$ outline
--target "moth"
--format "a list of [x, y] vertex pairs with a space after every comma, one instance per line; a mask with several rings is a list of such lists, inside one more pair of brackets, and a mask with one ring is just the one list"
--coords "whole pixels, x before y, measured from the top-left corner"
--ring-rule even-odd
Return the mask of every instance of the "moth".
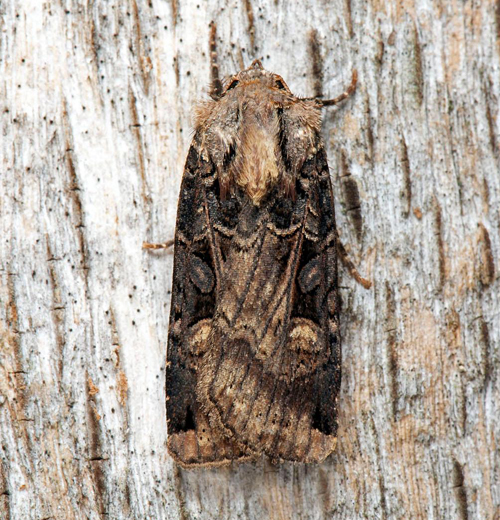
[[194, 134], [185, 165], [179, 197], [174, 250], [174, 265], [166, 376], [168, 451], [177, 463], [185, 467], [220, 465], [266, 455], [273, 461], [321, 462], [336, 448], [337, 406], [341, 377], [337, 260], [339, 248], [330, 175], [321, 134], [321, 107], [337, 104], [354, 92], [357, 78], [355, 70], [349, 89], [335, 100], [300, 98], [293, 94], [281, 76], [265, 70], [258, 59], [222, 84], [218, 77], [217, 64], [211, 64], [214, 78], [211, 99], [198, 108]]

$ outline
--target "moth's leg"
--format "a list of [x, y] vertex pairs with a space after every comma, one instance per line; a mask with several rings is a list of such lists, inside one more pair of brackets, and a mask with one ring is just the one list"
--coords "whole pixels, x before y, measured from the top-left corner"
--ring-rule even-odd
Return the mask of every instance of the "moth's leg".
[[219, 70], [217, 50], [216, 43], [216, 26], [215, 22], [211, 22], [210, 27], [211, 28], [210, 35], [209, 43], [210, 53], [211, 75], [211, 89], [209, 94], [212, 99], [217, 100], [221, 97], [222, 91], [222, 83], [219, 76]]
[[353, 263], [350, 259], [346, 250], [344, 246], [337, 236], [337, 250], [340, 258], [342, 262], [349, 272], [352, 277], [365, 288], [368, 289], [372, 287], [372, 282], [362, 277], [357, 270]]
[[143, 242], [143, 246], [142, 244], [143, 249], [150, 249], [154, 250], [163, 249], [167, 249], [173, 246], [174, 244], [174, 240], [173, 239], [167, 241], [163, 243], [153, 243]]
[[339, 96], [335, 98], [327, 100], [317, 99], [318, 102], [323, 106], [331, 106], [335, 105], [351, 96], [355, 92], [358, 76], [357, 71], [358, 70], [354, 69], [352, 74], [352, 78], [351, 83], [345, 92], [344, 92]]

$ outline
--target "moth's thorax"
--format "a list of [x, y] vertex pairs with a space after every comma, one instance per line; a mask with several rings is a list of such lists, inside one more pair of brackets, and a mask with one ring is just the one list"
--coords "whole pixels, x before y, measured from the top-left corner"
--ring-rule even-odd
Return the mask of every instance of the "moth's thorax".
[[279, 183], [288, 191], [294, 182], [294, 174], [310, 154], [315, 152], [319, 138], [320, 118], [319, 110], [313, 102], [301, 100], [292, 94], [281, 77], [253, 65], [229, 80], [220, 99], [206, 103], [198, 109], [197, 128], [202, 155], [207, 156], [215, 165], [222, 195], [229, 193], [237, 186], [241, 188], [255, 205], [259, 205], [262, 199]]
[[278, 182], [280, 175], [281, 152], [279, 145], [279, 134], [280, 126], [277, 108], [265, 88], [257, 82], [242, 88], [239, 105], [240, 117], [243, 123], [239, 126], [237, 141], [239, 145], [236, 149], [231, 171], [233, 178], [237, 185], [244, 189], [254, 204], [258, 205], [267, 192]]

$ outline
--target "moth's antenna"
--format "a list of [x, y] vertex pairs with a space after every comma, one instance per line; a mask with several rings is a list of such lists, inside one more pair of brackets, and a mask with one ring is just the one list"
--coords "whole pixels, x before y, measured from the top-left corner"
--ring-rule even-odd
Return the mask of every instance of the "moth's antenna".
[[358, 76], [357, 71], [358, 70], [354, 69], [352, 74], [352, 78], [351, 83], [347, 90], [339, 96], [335, 98], [327, 100], [324, 100], [316, 98], [316, 101], [321, 104], [322, 107], [329, 106], [337, 105], [337, 104], [351, 96], [355, 92]]
[[216, 24], [212, 21], [210, 25], [211, 30], [210, 33], [209, 45], [210, 51], [211, 79], [211, 89], [209, 94], [212, 99], [217, 100], [221, 97], [223, 88], [222, 87], [222, 83], [219, 76], [219, 69], [217, 52], [216, 41]]

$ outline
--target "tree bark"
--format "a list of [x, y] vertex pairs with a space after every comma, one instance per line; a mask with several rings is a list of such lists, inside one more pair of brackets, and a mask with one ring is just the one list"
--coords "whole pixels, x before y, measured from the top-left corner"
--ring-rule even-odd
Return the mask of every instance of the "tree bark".
[[[500, 161], [500, 2], [491, 0], [358, 2], [345, 0], [211, 2], [176, 1], [45, 2], [16, 0], [0, 4], [1, 199], [0, 204], [0, 518], [10, 519], [362, 519], [500, 519]], [[338, 109], [325, 109], [323, 127], [336, 198], [338, 227], [360, 272], [374, 282], [367, 291], [341, 269], [343, 370], [337, 451], [321, 465], [272, 465], [265, 460], [232, 467], [188, 471], [176, 468], [166, 453], [164, 382], [172, 255], [142, 251], [142, 241], [164, 241], [173, 237], [178, 189], [191, 134], [192, 107], [206, 95], [209, 78], [209, 21], [217, 21], [219, 58], [223, 74], [232, 74], [260, 56], [266, 68], [282, 75], [292, 90], [303, 95], [338, 96], [349, 84], [353, 67], [359, 71], [358, 92]]]

